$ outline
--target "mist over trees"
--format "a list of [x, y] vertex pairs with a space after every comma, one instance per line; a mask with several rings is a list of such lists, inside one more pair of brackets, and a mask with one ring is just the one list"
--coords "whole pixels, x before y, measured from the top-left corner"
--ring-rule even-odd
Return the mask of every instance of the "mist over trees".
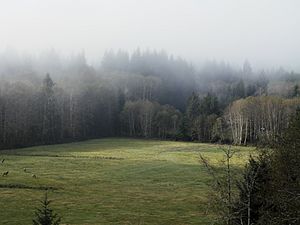
[[228, 64], [211, 61], [196, 67], [183, 59], [174, 57], [163, 51], [142, 51], [138, 49], [131, 54], [125, 51], [107, 51], [99, 65], [92, 66], [87, 63], [83, 53], [64, 58], [53, 50], [44, 53], [39, 56], [20, 55], [13, 51], [7, 51], [0, 54], [0, 148], [9, 148], [41, 144], [47, 144], [111, 136], [124, 136], [212, 142], [222, 141], [237, 144], [244, 144], [273, 140], [282, 134], [283, 129], [287, 127], [288, 119], [300, 104], [299, 95], [300, 74], [287, 72], [282, 69], [271, 71], [253, 71], [248, 60], [239, 68], [233, 68]]

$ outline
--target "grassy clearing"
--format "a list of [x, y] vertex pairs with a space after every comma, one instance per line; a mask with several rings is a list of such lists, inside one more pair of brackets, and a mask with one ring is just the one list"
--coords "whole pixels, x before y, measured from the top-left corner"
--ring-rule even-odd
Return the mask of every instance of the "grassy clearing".
[[[64, 224], [87, 224], [91, 225], [102, 224], [173, 224], [210, 224], [213, 215], [209, 213], [209, 184], [211, 180], [203, 166], [199, 165], [199, 151], [216, 165], [223, 166], [220, 162], [223, 158], [222, 153], [217, 145], [134, 139], [107, 138], [67, 144], [34, 147], [0, 152], [0, 159], [5, 158], [5, 162], [0, 165], [0, 172], [9, 171], [8, 177], [0, 177], [0, 224], [19, 225], [30, 224], [34, 210], [47, 188], [49, 188], [49, 198], [53, 201], [52, 206], [62, 216]], [[253, 148], [239, 148], [241, 152], [235, 157], [234, 162], [237, 167], [242, 167]], [[35, 174], [38, 178], [33, 178], [31, 174]]]

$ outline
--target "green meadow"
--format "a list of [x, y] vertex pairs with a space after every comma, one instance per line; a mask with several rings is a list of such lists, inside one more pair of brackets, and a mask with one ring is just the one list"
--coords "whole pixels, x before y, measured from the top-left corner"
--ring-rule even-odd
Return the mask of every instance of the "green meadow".
[[[55, 212], [62, 216], [62, 224], [82, 225], [111, 224], [147, 224], [156, 225], [211, 224], [215, 214], [210, 210], [211, 199], [210, 194], [212, 180], [205, 168], [199, 161], [199, 152], [222, 171], [223, 152], [218, 145], [167, 141], [118, 138], [107, 138], [73, 143], [45, 146], [41, 146], [12, 150], [0, 151], [0, 159], [5, 159], [4, 163], [0, 163], [0, 172], [9, 171], [8, 176], [0, 176], [0, 225], [31, 225], [35, 210], [47, 189], [49, 199], [53, 201], [51, 205]], [[234, 165], [238, 170], [243, 167], [253, 148], [235, 147], [238, 151], [233, 160]]]

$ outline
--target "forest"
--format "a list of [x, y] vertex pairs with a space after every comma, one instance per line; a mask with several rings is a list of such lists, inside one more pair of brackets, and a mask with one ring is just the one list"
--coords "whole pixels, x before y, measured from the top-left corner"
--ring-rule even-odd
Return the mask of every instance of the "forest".
[[163, 51], [154, 51], [136, 49], [131, 55], [125, 51], [107, 51], [97, 65], [89, 65], [83, 53], [64, 58], [54, 50], [50, 50], [36, 57], [28, 55], [19, 55], [13, 51], [2, 52], [0, 60], [0, 147], [4, 149], [45, 144], [61, 143], [94, 138], [119, 136], [219, 143], [232, 143], [238, 145], [254, 145], [260, 143], [269, 143], [278, 139], [288, 126], [290, 118], [296, 111], [300, 104], [300, 75], [291, 71], [286, 71], [282, 68], [270, 70], [253, 71], [248, 61], [236, 68], [224, 62], [208, 61], [199, 67], [181, 58], [170, 55]]

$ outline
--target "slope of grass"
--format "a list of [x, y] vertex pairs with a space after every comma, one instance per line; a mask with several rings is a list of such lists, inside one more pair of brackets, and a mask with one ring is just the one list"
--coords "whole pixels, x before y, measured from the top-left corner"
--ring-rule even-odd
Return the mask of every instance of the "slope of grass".
[[[209, 184], [211, 180], [204, 167], [199, 164], [199, 156], [200, 152], [216, 165], [223, 166], [219, 163], [223, 159], [222, 152], [217, 145], [148, 140], [111, 138], [48, 146], [41, 146], [0, 152], [0, 159], [5, 158], [5, 162], [0, 165], [0, 172], [9, 171], [8, 176], [0, 177], [0, 224], [21, 225], [31, 224], [33, 213], [44, 193], [47, 188], [54, 209], [61, 215], [65, 224], [162, 224], [209, 224], [213, 216], [209, 211]], [[234, 162], [237, 167], [242, 167], [253, 148], [238, 148], [241, 149]], [[38, 178], [32, 178], [33, 173]]]

